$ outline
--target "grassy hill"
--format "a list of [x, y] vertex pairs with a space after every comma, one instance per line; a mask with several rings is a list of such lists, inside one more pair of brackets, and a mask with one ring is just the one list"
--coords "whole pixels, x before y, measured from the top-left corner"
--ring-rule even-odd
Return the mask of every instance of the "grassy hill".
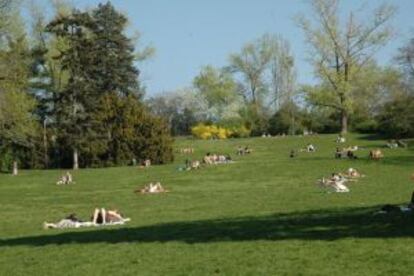
[[[0, 275], [178, 275], [331, 275], [335, 273], [346, 275], [410, 275], [414, 269], [414, 214], [375, 216], [371, 214], [383, 204], [402, 204], [409, 201], [414, 185], [408, 178], [414, 171], [414, 149], [384, 149], [385, 159], [378, 162], [368, 160], [368, 150], [383, 146], [386, 142], [359, 135], [352, 135], [346, 145], [358, 145], [364, 148], [357, 152], [358, 160], [334, 160], [335, 138], [334, 134], [315, 137], [257, 138], [220, 141], [198, 141], [190, 139], [176, 139], [176, 149], [192, 145], [196, 152], [192, 155], [176, 154], [175, 164], [140, 169], [133, 167], [79, 170], [73, 173], [76, 184], [69, 186], [56, 186], [55, 182], [64, 171], [59, 170], [41, 171], [22, 171], [20, 176], [0, 175], [0, 199], [2, 220], [0, 224]], [[117, 208], [133, 220], [122, 226], [59, 230], [42, 230], [43, 221], [57, 221], [74, 211], [80, 218], [89, 219], [94, 207]], [[350, 167], [355, 167], [367, 176], [349, 186], [352, 192], [343, 194], [327, 193], [316, 185], [316, 179], [336, 171], [343, 171]], [[211, 166], [195, 171], [177, 171], [186, 158], [199, 159], [207, 152], [230, 153], [237, 162], [231, 164]], [[160, 181], [171, 193], [156, 195], [137, 195], [132, 191], [152, 181]], [[300, 153], [297, 158], [289, 159], [289, 150], [303, 147], [311, 141], [318, 149], [316, 153]], [[238, 145], [253, 148], [252, 155], [238, 157], [234, 153]]]

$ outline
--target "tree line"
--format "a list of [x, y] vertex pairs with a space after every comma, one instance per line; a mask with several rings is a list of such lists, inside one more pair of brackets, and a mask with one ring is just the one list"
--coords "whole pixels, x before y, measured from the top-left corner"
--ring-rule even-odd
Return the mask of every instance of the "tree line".
[[340, 0], [314, 0], [309, 2], [313, 14], [297, 16], [294, 21], [303, 34], [309, 53], [308, 59], [314, 70], [314, 76], [317, 81], [314, 85], [298, 84], [295, 61], [289, 41], [278, 35], [265, 34], [256, 40], [245, 44], [240, 51], [229, 55], [227, 65], [219, 69], [209, 65], [202, 68], [190, 87], [153, 97], [147, 101], [154, 113], [167, 119], [174, 135], [186, 135], [191, 133], [191, 126], [199, 122], [227, 127], [243, 125], [251, 130], [252, 135], [271, 134], [298, 134], [308, 131], [324, 133], [356, 131], [382, 133], [392, 137], [406, 137], [414, 135], [413, 88], [413, 39], [395, 53], [394, 63], [384, 66], [379, 65], [375, 59], [375, 54], [391, 40], [395, 37], [395, 32], [390, 23], [396, 12], [396, 8], [388, 4], [382, 5], [373, 10], [370, 17], [363, 13], [363, 19], [357, 12], [351, 11], [346, 15], [341, 14]]
[[133, 39], [126, 36], [125, 31], [128, 20], [109, 3], [99, 4], [96, 8], [86, 11], [71, 9], [62, 2], [56, 2], [54, 19], [46, 21], [44, 14], [35, 11], [33, 15], [32, 36], [27, 35], [20, 17], [18, 1], [1, 0], [0, 7], [2, 13], [9, 15], [1, 18], [0, 73], [0, 147], [1, 165], [3, 170], [16, 169], [18, 163], [23, 167], [29, 168], [82, 167], [95, 167], [121, 165], [148, 159], [155, 163], [166, 163], [173, 160], [172, 141], [168, 126], [164, 120], [151, 114], [143, 103], [144, 90], [139, 81], [139, 71], [135, 65], [136, 61], [145, 57], [149, 50], [136, 51]]
[[25, 168], [92, 167], [123, 165], [149, 159], [155, 163], [166, 163], [172, 161], [172, 135], [191, 135], [191, 128], [200, 123], [224, 129], [242, 129], [254, 136], [264, 134], [300, 134], [307, 131], [322, 133], [355, 131], [380, 133], [397, 138], [414, 136], [414, 38], [396, 52], [393, 63], [388, 65], [379, 65], [375, 58], [377, 52], [396, 36], [390, 22], [397, 12], [394, 6], [386, 4], [377, 7], [369, 16], [352, 11], [345, 15], [341, 11], [340, 0], [310, 0], [312, 14], [296, 16], [295, 23], [302, 32], [309, 52], [309, 61], [314, 70], [315, 84], [300, 84], [297, 80], [297, 67], [290, 43], [280, 35], [266, 34], [242, 46], [239, 52], [229, 54], [227, 65], [220, 68], [209, 65], [203, 66], [189, 87], [146, 98], [144, 86], [140, 80], [139, 62], [149, 57], [154, 49], [150, 47], [138, 48], [139, 36], [127, 36], [128, 18], [114, 8], [110, 2], [87, 10], [74, 9], [63, 0], [52, 0], [53, 15], [50, 19], [45, 11], [35, 6], [31, 7], [30, 25], [28, 29], [20, 14], [22, 1], [0, 0], [0, 170], [10, 170], [18, 165]]

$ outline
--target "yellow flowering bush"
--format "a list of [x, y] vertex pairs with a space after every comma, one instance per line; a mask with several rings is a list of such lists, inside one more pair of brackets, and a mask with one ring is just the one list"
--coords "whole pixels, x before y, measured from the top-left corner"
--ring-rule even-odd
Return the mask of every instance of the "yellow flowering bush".
[[250, 130], [243, 126], [239, 127], [228, 128], [222, 127], [215, 125], [206, 125], [201, 123], [191, 128], [191, 131], [193, 136], [199, 139], [204, 139], [202, 140], [211, 139], [226, 139], [232, 137], [248, 137], [250, 134]]

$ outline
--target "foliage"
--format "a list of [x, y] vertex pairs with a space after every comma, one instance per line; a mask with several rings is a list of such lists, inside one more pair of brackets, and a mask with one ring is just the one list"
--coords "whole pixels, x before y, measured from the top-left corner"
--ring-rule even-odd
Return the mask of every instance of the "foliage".
[[378, 116], [378, 130], [382, 133], [388, 136], [393, 138], [414, 137], [414, 96], [410, 95], [406, 95], [398, 98], [386, 103], [382, 108], [381, 112]]
[[303, 125], [303, 118], [302, 113], [298, 106], [297, 106], [292, 102], [287, 102], [269, 119], [269, 125], [268, 132], [273, 135], [285, 133], [283, 134], [289, 134], [294, 135], [303, 133], [304, 128]]
[[155, 163], [164, 163], [172, 161], [171, 146], [171, 140], [168, 136], [167, 129], [162, 121], [149, 115], [140, 102], [143, 96], [143, 90], [138, 81], [139, 71], [133, 63], [138, 59], [142, 59], [147, 54], [134, 52], [133, 41], [124, 34], [128, 20], [124, 15], [115, 10], [111, 4], [107, 2], [88, 12], [73, 11], [69, 14], [59, 15], [47, 26], [48, 31], [61, 41], [66, 42], [66, 47], [59, 50], [60, 54], [54, 58], [59, 60], [63, 70], [68, 76], [68, 82], [61, 91], [51, 90], [57, 96], [53, 98], [53, 126], [57, 135], [57, 142], [53, 146], [58, 158], [57, 163], [64, 166], [68, 166], [72, 160], [71, 153], [73, 151], [73, 161], [79, 154], [81, 166], [121, 165], [130, 163], [132, 159], [145, 159], [149, 158]]
[[340, 23], [339, 0], [316, 0], [311, 3], [316, 20], [312, 21], [303, 16], [298, 18], [298, 22], [306, 37], [306, 41], [312, 48], [310, 59], [315, 69], [315, 74], [323, 83], [316, 89], [305, 90], [313, 103], [335, 109], [341, 112], [341, 132], [346, 133], [348, 129], [348, 118], [354, 113], [353, 106], [356, 100], [352, 93], [355, 81], [377, 50], [385, 45], [392, 38], [392, 30], [388, 23], [395, 14], [395, 8], [390, 5], [383, 4], [375, 10], [373, 18], [366, 23], [362, 20], [358, 21], [355, 17], [353, 12], [350, 13], [349, 20], [344, 24]]
[[199, 123], [191, 129], [194, 137], [205, 140], [210, 139], [225, 139], [233, 137], [238, 138], [247, 137], [250, 135], [250, 131], [243, 125], [227, 127], [214, 125], [215, 124], [208, 125], [201, 123]]
[[174, 91], [160, 95], [154, 96], [147, 100], [146, 103], [149, 109], [155, 116], [163, 118], [168, 123], [172, 135], [176, 136], [185, 135], [191, 135], [191, 127], [195, 125], [198, 122], [211, 121], [211, 118], [214, 117], [214, 113], [209, 109], [205, 99], [193, 89], [184, 89], [180, 90]]
[[223, 117], [225, 110], [232, 102], [236, 101], [236, 85], [232, 77], [229, 73], [222, 70], [218, 70], [211, 66], [205, 66], [201, 71], [199, 75], [194, 78], [194, 85], [198, 90], [201, 95], [206, 101], [209, 108], [215, 108], [216, 112], [215, 116], [216, 120], [224, 119]]
[[12, 160], [21, 163], [26, 161], [22, 154], [33, 147], [32, 138], [36, 135], [37, 127], [35, 119], [32, 113], [35, 107], [35, 102], [31, 96], [27, 94], [27, 90], [29, 81], [29, 69], [30, 57], [25, 36], [18, 33], [8, 32], [7, 47], [0, 49], [0, 75], [1, 79], [0, 84], [0, 152], [3, 169], [10, 169]]
[[224, 139], [228, 138], [231, 134], [230, 130], [214, 125], [206, 125], [201, 123], [191, 128], [194, 137], [205, 140], [208, 139]]
[[403, 71], [405, 76], [405, 80], [407, 84], [412, 86], [414, 82], [414, 38], [411, 38], [408, 43], [398, 50], [400, 51], [396, 57], [396, 60], [401, 67]]

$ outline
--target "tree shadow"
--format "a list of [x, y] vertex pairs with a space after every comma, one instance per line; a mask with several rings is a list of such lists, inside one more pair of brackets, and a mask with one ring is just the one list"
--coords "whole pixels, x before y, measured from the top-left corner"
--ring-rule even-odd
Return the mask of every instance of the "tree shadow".
[[403, 166], [408, 166], [412, 167], [414, 164], [414, 156], [391, 156], [389, 157], [385, 157], [383, 160], [379, 161], [386, 165]]
[[138, 227], [126, 228], [105, 228], [90, 230], [68, 230], [64, 233], [50, 234], [55, 232], [50, 232], [46, 235], [15, 238], [0, 240], [0, 247], [13, 246], [44, 246], [48, 245], [106, 243], [111, 244], [129, 242], [149, 243], [154, 242], [182, 242], [190, 244], [229, 241], [245, 241], [266, 240], [273, 241], [294, 239], [299, 240], [324, 240], [329, 241], [347, 238], [387, 238], [414, 237], [414, 222], [412, 214], [402, 213], [379, 215], [373, 215], [374, 211], [379, 209], [378, 205], [373, 207], [324, 210], [279, 214], [257, 217], [246, 217], [169, 223]]
[[382, 140], [386, 140], [387, 138], [387, 137], [381, 134], [375, 133], [367, 133], [369, 134], [364, 134], [358, 135], [358, 139], [366, 140], [371, 141]]

